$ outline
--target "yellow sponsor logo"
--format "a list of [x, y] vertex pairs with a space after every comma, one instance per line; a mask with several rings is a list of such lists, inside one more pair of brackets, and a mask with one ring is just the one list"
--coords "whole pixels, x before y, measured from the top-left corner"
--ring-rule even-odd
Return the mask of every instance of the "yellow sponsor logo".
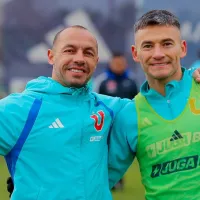
[[193, 114], [195, 114], [199, 115], [200, 113], [200, 107], [199, 109], [197, 108], [196, 107], [196, 99], [194, 98], [190, 98], [189, 101], [190, 109]]

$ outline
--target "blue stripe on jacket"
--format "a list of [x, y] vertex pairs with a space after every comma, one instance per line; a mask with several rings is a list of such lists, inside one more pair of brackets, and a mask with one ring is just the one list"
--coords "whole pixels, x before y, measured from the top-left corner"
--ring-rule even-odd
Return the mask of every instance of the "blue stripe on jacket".
[[18, 159], [20, 153], [26, 140], [27, 139], [30, 132], [34, 124], [39, 112], [42, 102], [42, 100], [40, 99], [35, 99], [29, 112], [26, 122], [22, 131], [19, 138], [18, 139], [16, 143], [10, 152], [5, 156], [5, 160], [6, 160], [9, 171], [12, 177], [13, 180], [14, 178], [14, 176], [16, 163]]

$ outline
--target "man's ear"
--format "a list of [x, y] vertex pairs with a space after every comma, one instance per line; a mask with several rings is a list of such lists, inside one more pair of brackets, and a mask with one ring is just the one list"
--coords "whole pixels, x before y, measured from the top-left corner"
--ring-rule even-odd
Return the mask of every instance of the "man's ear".
[[140, 62], [138, 58], [137, 50], [135, 45], [131, 45], [133, 46], [131, 47], [133, 60], [136, 62]]
[[181, 43], [181, 56], [179, 57], [184, 58], [186, 56], [187, 52], [187, 44], [185, 40], [184, 39]]
[[48, 63], [51, 65], [55, 64], [54, 63], [54, 53], [52, 49], [48, 49], [47, 56], [48, 54]]
[[99, 62], [99, 57], [97, 57], [96, 65], [96, 67]]

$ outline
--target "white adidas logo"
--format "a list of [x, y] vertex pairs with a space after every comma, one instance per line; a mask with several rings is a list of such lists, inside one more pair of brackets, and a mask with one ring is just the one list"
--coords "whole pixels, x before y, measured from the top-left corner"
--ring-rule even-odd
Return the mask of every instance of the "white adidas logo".
[[64, 128], [64, 126], [58, 118], [48, 127], [51, 128]]

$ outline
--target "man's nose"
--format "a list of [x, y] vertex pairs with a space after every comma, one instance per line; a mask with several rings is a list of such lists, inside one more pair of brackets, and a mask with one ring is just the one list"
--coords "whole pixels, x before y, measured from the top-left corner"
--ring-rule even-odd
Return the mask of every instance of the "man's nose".
[[165, 57], [165, 55], [161, 47], [159, 46], [156, 46], [154, 49], [152, 58], [153, 57], [155, 59], [163, 59], [161, 58]]
[[81, 64], [85, 64], [84, 54], [82, 50], [81, 50], [77, 51], [77, 52], [74, 56], [74, 62], [80, 65]]

